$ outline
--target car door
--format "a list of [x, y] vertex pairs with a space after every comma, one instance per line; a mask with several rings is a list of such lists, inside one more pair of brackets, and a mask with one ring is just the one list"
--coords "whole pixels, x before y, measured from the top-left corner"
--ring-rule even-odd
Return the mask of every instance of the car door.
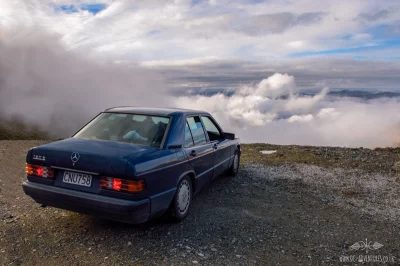
[[213, 146], [214, 150], [214, 168], [213, 179], [218, 176], [222, 174], [223, 172], [229, 168], [230, 164], [231, 151], [230, 146], [230, 141], [224, 138], [222, 130], [219, 128], [218, 124], [214, 121], [212, 117], [208, 116], [201, 116], [201, 119], [206, 130], [209, 139]]
[[185, 143], [184, 148], [189, 157], [189, 161], [195, 171], [196, 175], [196, 186], [197, 190], [201, 189], [204, 185], [211, 181], [213, 175], [214, 163], [214, 149], [212, 143], [207, 142], [206, 134], [202, 124], [199, 116], [192, 116], [187, 118], [185, 129]]

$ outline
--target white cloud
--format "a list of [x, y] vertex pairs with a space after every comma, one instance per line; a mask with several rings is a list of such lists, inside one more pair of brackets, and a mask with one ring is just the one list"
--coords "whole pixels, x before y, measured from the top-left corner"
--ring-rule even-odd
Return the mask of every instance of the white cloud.
[[200, 65], [214, 62], [218, 60], [218, 57], [212, 56], [208, 57], [198, 58], [194, 58], [183, 60], [154, 60], [141, 62], [140, 65], [147, 67], [174, 67], [191, 66]]
[[[399, 100], [395, 99], [376, 100], [365, 102], [349, 99], [342, 99], [336, 102], [324, 98], [328, 89], [324, 89], [314, 97], [300, 96], [294, 94], [297, 88], [294, 82], [294, 77], [277, 73], [252, 86], [247, 86], [230, 97], [220, 94], [209, 96], [187, 96], [174, 98], [174, 105], [186, 108], [192, 108], [206, 110], [212, 113], [226, 130], [234, 132], [245, 142], [264, 142], [282, 144], [322, 145], [333, 146], [348, 146], [355, 147], [360, 146], [369, 147], [398, 145], [400, 141], [400, 116], [398, 112]], [[273, 84], [274, 94], [259, 93], [260, 84], [266, 84], [267, 89]], [[292, 91], [291, 96], [286, 98], [275, 97], [279, 95], [285, 95], [287, 91]], [[290, 83], [290, 90], [285, 89]]]
[[286, 44], [291, 48], [297, 49], [303, 47], [305, 45], [304, 41], [292, 41]]
[[298, 111], [309, 110], [316, 104], [322, 100], [323, 100], [326, 95], [328, 91], [328, 88], [324, 88], [321, 92], [312, 97], [306, 97], [308, 96], [301, 97], [297, 97], [291, 96], [285, 104], [285, 109], [289, 111]]
[[255, 88], [250, 86], [245, 86], [240, 89], [239, 93], [243, 95], [248, 95], [250, 94], [263, 97], [276, 98], [285, 95], [292, 94], [296, 88], [295, 87], [294, 78], [286, 74], [277, 73], [267, 78], [262, 80]]
[[[370, 35], [364, 32], [367, 28], [366, 23], [355, 18], [368, 16], [383, 18], [369, 22], [368, 27], [384, 22], [390, 24], [397, 20], [400, 3], [391, 1], [380, 1], [379, 5], [370, 1], [359, 0], [327, 2], [320, 6], [311, 0], [304, 0], [285, 2], [269, 1], [257, 4], [247, 4], [234, 1], [211, 1], [194, 5], [189, 1], [163, 1], [159, 0], [143, 1], [112, 0], [100, 1], [108, 5], [106, 9], [96, 15], [83, 10], [76, 13], [67, 13], [55, 10], [54, 5], [79, 5], [80, 1], [21, 0], [1, 2], [0, 21], [3, 25], [36, 25], [62, 36], [65, 44], [74, 49], [82, 49], [117, 60], [128, 57], [137, 61], [170, 60], [185, 60], [198, 57], [211, 56], [230, 58], [284, 58], [294, 50], [298, 52], [312, 50], [324, 50], [352, 47], [357, 43], [369, 40], [370, 44], [376, 43]], [[347, 42], [341, 38], [346, 35], [352, 36]], [[84, 3], [98, 3], [98, 1], [84, 1]], [[373, 12], [379, 6], [380, 12]], [[138, 46], [130, 43], [143, 44]], [[384, 10], [394, 10], [389, 13]]]
[[329, 108], [322, 108], [317, 115], [317, 117], [322, 118], [337, 118], [338, 114], [339, 116], [340, 114], [336, 109], [332, 107], [327, 107]]
[[287, 121], [291, 123], [296, 122], [306, 122], [310, 121], [314, 118], [312, 114], [307, 114], [309, 115], [294, 115], [290, 117]]

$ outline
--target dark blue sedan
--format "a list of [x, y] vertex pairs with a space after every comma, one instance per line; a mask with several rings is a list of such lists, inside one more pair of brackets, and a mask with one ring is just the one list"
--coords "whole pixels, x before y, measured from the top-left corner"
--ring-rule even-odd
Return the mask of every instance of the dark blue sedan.
[[26, 168], [27, 180], [23, 185], [24, 192], [40, 204], [55, 207], [128, 223], [141, 223], [165, 214], [178, 221], [183, 220], [188, 214], [193, 196], [218, 176], [226, 172], [233, 176], [238, 172], [241, 151], [239, 140], [231, 133], [225, 133], [211, 115], [205, 112], [188, 110], [127, 107], [106, 109], [70, 138], [42, 145], [29, 150], [26, 160]]

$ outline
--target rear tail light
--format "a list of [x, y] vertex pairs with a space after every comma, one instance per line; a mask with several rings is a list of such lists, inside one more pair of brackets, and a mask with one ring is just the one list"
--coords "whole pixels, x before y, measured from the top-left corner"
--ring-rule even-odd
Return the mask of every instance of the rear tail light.
[[145, 190], [145, 185], [143, 180], [134, 181], [121, 179], [117, 178], [107, 177], [101, 177], [100, 182], [100, 187], [103, 189], [108, 189], [116, 191], [132, 193], [135, 193], [140, 192]]
[[53, 179], [55, 178], [55, 170], [50, 167], [41, 166], [29, 164], [26, 164], [26, 174], [31, 176], [35, 176], [44, 178]]

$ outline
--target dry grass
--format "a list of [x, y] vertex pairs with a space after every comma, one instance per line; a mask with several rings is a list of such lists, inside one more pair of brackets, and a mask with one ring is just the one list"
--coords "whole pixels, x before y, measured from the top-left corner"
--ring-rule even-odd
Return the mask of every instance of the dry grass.
[[[348, 169], [362, 169], [368, 172], [391, 173], [396, 172], [396, 165], [400, 160], [400, 148], [378, 148], [373, 150], [364, 148], [321, 147], [317, 146], [280, 145], [254, 143], [256, 144], [246, 144], [242, 145], [242, 155], [241, 159], [244, 164], [261, 164], [275, 166], [297, 163], [307, 164], [325, 167], [338, 167]], [[264, 150], [275, 150], [278, 152], [267, 155], [260, 152]]]
[[40, 140], [49, 139], [48, 135], [35, 126], [29, 126], [25, 124], [19, 119], [12, 119], [8, 120], [0, 120], [0, 140]]

